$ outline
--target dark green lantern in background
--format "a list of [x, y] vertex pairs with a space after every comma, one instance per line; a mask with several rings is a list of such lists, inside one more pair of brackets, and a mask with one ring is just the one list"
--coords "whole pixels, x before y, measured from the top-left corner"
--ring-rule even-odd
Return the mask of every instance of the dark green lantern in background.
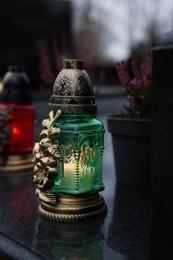
[[99, 191], [104, 190], [104, 185], [102, 179], [102, 164], [104, 144], [104, 128], [101, 122], [96, 119], [97, 107], [95, 104], [95, 99], [92, 86], [88, 75], [84, 69], [84, 61], [69, 59], [64, 61], [63, 68], [57, 77], [53, 89], [53, 93], [49, 105], [50, 108], [49, 119], [43, 120], [43, 129], [40, 135], [40, 142], [35, 144], [33, 151], [34, 157], [34, 180], [37, 184], [36, 194], [40, 197], [41, 201], [39, 208], [40, 214], [46, 218], [58, 221], [76, 221], [96, 217], [101, 217], [106, 215], [106, 206], [103, 197], [99, 195]]

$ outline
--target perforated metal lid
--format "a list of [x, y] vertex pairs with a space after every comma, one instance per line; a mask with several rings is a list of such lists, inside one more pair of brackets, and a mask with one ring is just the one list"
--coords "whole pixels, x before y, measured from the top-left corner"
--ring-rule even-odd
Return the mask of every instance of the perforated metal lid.
[[85, 69], [85, 63], [83, 60], [69, 59], [65, 59], [63, 63], [63, 68], [58, 75], [55, 81], [53, 88], [53, 94], [51, 97], [49, 105], [50, 109], [56, 111], [60, 109], [62, 113], [69, 114], [97, 114], [97, 107], [95, 104], [95, 99], [91, 82], [89, 77]]

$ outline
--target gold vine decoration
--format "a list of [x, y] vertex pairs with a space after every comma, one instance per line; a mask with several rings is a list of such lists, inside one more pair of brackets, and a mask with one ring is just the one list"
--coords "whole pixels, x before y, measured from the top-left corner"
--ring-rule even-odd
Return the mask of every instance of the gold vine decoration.
[[61, 114], [61, 110], [58, 110], [54, 116], [54, 111], [49, 111], [49, 119], [44, 119], [42, 122], [42, 130], [39, 136], [40, 142], [36, 143], [33, 149], [33, 156], [34, 170], [33, 182], [37, 184], [37, 187], [35, 193], [42, 201], [47, 203], [56, 204], [56, 199], [55, 195], [51, 191], [51, 187], [54, 186], [54, 179], [57, 177], [58, 173], [56, 168], [58, 161], [62, 161], [63, 157], [60, 151], [59, 144], [58, 146], [57, 139], [60, 134], [60, 129], [53, 126], [55, 121]]

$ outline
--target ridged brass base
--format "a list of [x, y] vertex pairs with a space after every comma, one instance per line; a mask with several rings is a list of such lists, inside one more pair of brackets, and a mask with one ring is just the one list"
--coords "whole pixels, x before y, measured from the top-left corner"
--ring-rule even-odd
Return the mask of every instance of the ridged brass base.
[[53, 205], [47, 204], [43, 202], [39, 205], [39, 212], [42, 217], [51, 220], [61, 222], [78, 222], [89, 219], [96, 218], [101, 218], [105, 217], [107, 212], [107, 208], [104, 200], [102, 196], [101, 196], [97, 193], [98, 194], [94, 194], [79, 196], [71, 196], [61, 195], [57, 196], [57, 201], [56, 205]]
[[27, 153], [29, 154], [20, 154], [8, 155], [4, 160], [3, 164], [1, 165], [0, 166], [0, 171], [16, 171], [32, 169], [33, 168], [32, 157], [32, 153]]

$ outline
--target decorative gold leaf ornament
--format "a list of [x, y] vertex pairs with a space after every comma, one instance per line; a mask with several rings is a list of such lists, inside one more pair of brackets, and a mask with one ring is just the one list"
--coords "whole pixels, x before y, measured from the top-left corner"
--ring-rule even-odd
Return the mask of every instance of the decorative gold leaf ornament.
[[58, 110], [55, 115], [54, 111], [49, 111], [49, 119], [44, 119], [42, 122], [42, 130], [39, 136], [40, 142], [36, 143], [33, 149], [33, 153], [34, 171], [33, 182], [37, 184], [36, 194], [42, 201], [47, 203], [56, 204], [56, 199], [54, 195], [51, 191], [51, 187], [54, 186], [54, 180], [57, 176], [58, 173], [56, 168], [58, 160], [62, 162], [62, 155], [58, 144], [56, 141], [60, 133], [60, 129], [55, 127], [54, 126], [55, 120], [61, 115], [61, 110]]

